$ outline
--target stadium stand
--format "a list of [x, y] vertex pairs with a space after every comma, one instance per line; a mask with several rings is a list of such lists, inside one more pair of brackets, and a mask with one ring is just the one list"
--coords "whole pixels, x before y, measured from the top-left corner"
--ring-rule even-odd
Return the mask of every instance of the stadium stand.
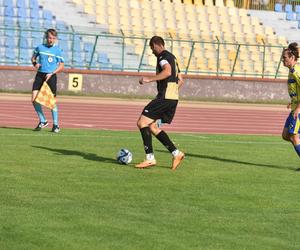
[[[169, 1], [149, 0], [113, 0], [109, 1], [93, 0], [54, 0], [50, 1], [42, 0], [5, 0], [0, 5], [1, 41], [5, 41], [4, 45], [7, 50], [0, 51], [8, 61], [17, 64], [25, 64], [25, 49], [31, 50], [42, 41], [43, 31], [51, 26], [59, 31], [59, 43], [67, 60], [67, 66], [96, 69], [127, 70], [135, 70], [141, 67], [145, 70], [153, 70], [156, 65], [156, 61], [147, 45], [147, 41], [143, 37], [148, 38], [155, 34], [160, 35], [167, 39], [167, 45], [177, 57], [181, 68], [190, 72], [208, 74], [219, 71], [220, 75], [231, 73], [233, 69], [242, 75], [259, 75], [264, 71], [265, 76], [273, 75], [278, 66], [282, 49], [280, 46], [286, 46], [291, 37], [279, 31], [276, 23], [266, 22], [264, 18], [279, 15], [287, 15], [281, 11], [290, 10], [290, 6], [275, 4], [275, 12], [257, 11], [250, 11], [234, 7], [234, 2], [230, 0], [226, 1], [226, 6], [222, 0], [208, 0], [204, 1], [176, 0]], [[279, 71], [284, 74], [282, 66]]]

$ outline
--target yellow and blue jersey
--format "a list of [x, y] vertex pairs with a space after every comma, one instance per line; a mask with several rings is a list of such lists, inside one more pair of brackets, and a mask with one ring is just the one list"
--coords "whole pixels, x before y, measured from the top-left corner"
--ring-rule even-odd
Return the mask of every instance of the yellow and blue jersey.
[[288, 77], [288, 92], [291, 99], [291, 109], [292, 113], [294, 112], [297, 106], [300, 101], [300, 67], [299, 65], [295, 65], [292, 69], [290, 69]]
[[34, 56], [38, 58], [38, 63], [41, 65], [38, 71], [44, 73], [51, 73], [57, 69], [59, 63], [63, 63], [64, 59], [62, 55], [62, 51], [58, 46], [54, 44], [53, 46], [49, 47], [44, 44], [42, 44], [35, 48], [35, 49], [33, 53]]

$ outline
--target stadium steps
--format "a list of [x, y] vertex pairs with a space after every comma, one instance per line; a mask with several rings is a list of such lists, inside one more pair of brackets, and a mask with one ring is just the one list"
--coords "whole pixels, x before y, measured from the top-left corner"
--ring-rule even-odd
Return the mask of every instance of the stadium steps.
[[263, 11], [253, 10], [248, 10], [248, 13], [253, 17], [258, 17], [263, 24], [263, 25], [272, 27], [278, 36], [284, 36], [288, 42], [292, 42], [296, 41], [296, 42], [300, 43], [300, 29], [298, 29], [298, 22], [296, 21], [287, 21], [286, 18], [286, 13], [282, 12]]

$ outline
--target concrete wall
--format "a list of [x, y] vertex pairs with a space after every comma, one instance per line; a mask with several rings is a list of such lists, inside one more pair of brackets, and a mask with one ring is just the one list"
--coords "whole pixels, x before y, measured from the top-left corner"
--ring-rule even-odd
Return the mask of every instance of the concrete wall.
[[[181, 97], [192, 98], [207, 99], [211, 98], [215, 99], [242, 100], [248, 101], [265, 100], [289, 100], [286, 81], [273, 79], [258, 79], [221, 77], [185, 76], [185, 84], [181, 91]], [[75, 73], [82, 74], [83, 78], [83, 82], [82, 93], [116, 94], [128, 94], [140, 96], [151, 95], [156, 95], [156, 84], [139, 85], [138, 80], [143, 75], [152, 75], [148, 73], [137, 73], [102, 71], [70, 70], [70, 69], [63, 72], [58, 75], [58, 91], [68, 91], [69, 73]], [[33, 81], [35, 74], [31, 67], [12, 67], [0, 66], [0, 89], [4, 90], [31, 91]]]

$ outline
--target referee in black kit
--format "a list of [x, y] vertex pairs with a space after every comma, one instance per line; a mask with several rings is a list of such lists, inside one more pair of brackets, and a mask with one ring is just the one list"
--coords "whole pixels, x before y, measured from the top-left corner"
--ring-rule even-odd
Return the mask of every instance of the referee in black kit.
[[183, 84], [183, 80], [181, 76], [175, 56], [164, 48], [165, 44], [163, 38], [157, 36], [153, 36], [150, 41], [149, 45], [153, 53], [157, 58], [156, 75], [152, 77], [142, 77], [139, 82], [141, 85], [156, 81], [158, 93], [155, 99], [150, 102], [143, 110], [141, 115], [138, 120], [137, 125], [140, 130], [146, 155], [146, 159], [134, 167], [139, 168], [145, 168], [155, 166], [156, 162], [153, 151], [152, 142], [152, 134], [166, 147], [173, 156], [171, 169], [176, 171], [176, 169], [184, 158], [184, 153], [178, 150], [168, 136], [165, 131], [161, 130], [157, 125], [157, 121], [160, 120], [164, 123], [170, 124], [175, 114], [178, 101], [178, 89]]

